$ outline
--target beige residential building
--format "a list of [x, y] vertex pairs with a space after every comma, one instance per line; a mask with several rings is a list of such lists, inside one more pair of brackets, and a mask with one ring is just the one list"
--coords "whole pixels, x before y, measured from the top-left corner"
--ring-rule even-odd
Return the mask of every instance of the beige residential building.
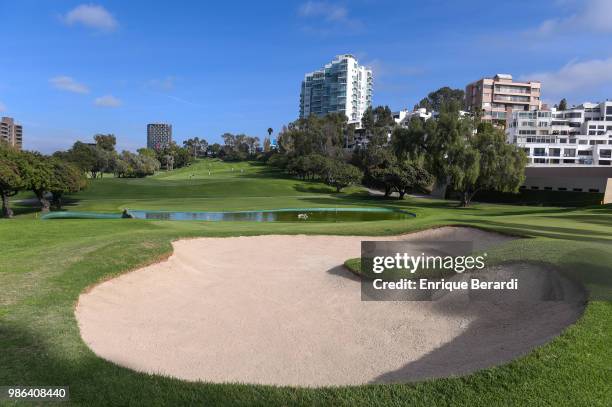
[[21, 149], [23, 144], [23, 137], [22, 126], [15, 123], [13, 118], [7, 117], [2, 117], [0, 121], [0, 140], [7, 143], [12, 146]]
[[522, 82], [515, 82], [511, 75], [503, 74], [498, 74], [491, 78], [484, 78], [467, 85], [465, 95], [465, 106], [467, 110], [473, 113], [481, 112], [483, 120], [500, 122], [504, 122], [512, 116], [512, 111], [530, 111], [540, 109], [541, 105], [541, 83], [536, 81]]

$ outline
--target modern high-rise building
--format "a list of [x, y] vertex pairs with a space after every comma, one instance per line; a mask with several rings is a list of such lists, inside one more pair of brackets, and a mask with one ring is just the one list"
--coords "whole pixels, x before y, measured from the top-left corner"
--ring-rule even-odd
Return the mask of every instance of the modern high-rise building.
[[162, 149], [167, 146], [171, 144], [172, 140], [172, 125], [163, 123], [153, 123], [147, 125], [147, 148], [158, 150]]
[[23, 135], [22, 126], [15, 123], [13, 118], [9, 117], [2, 117], [0, 121], [0, 140], [1, 140], [18, 149], [21, 149], [23, 144]]
[[373, 78], [371, 69], [359, 65], [355, 57], [349, 54], [338, 55], [331, 63], [325, 65], [322, 69], [306, 74], [301, 86], [300, 105], [300, 118], [304, 118], [310, 115], [322, 116], [331, 113], [345, 113], [349, 123], [360, 123], [364, 112], [372, 103]]
[[466, 86], [465, 97], [465, 108], [472, 113], [478, 113], [482, 114], [482, 119], [488, 121], [505, 121], [510, 118], [513, 111], [530, 111], [539, 109], [541, 106], [541, 83], [536, 81], [522, 82], [515, 82], [511, 75], [503, 74], [498, 74], [491, 78], [483, 78]]
[[554, 108], [531, 111], [518, 111], [513, 113], [506, 130], [507, 140], [523, 149], [527, 153], [529, 165], [536, 166], [612, 166], [612, 100], [600, 103], [585, 103], [562, 111]]

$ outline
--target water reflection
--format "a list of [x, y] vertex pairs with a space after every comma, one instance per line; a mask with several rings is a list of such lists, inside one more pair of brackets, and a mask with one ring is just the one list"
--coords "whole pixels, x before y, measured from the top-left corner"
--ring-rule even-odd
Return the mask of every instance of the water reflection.
[[363, 221], [397, 220], [413, 218], [415, 215], [405, 211], [383, 208], [368, 208], [364, 209], [348, 208], [330, 208], [328, 209], [290, 210], [270, 210], [254, 211], [220, 212], [147, 211], [139, 210], [130, 210], [129, 212], [134, 218], [154, 220], [186, 220], [209, 221], [238, 221], [271, 222], [277, 221], [286, 222], [340, 222]]

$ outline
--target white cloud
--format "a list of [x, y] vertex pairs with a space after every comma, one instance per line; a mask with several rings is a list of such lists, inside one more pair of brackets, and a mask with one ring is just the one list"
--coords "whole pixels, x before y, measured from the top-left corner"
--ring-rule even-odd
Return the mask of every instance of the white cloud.
[[58, 89], [76, 93], [88, 93], [89, 90], [87, 86], [76, 81], [72, 78], [68, 76], [58, 76], [50, 79], [49, 81], [54, 87]]
[[356, 31], [362, 28], [363, 24], [360, 20], [350, 17], [348, 9], [343, 6], [323, 1], [307, 1], [298, 8], [298, 15], [303, 18], [311, 20], [312, 24], [302, 27], [305, 32], [322, 35], [333, 33], [331, 28], [342, 29], [346, 34], [346, 30]]
[[91, 4], [81, 4], [70, 11], [63, 17], [64, 23], [71, 25], [78, 24], [104, 31], [112, 31], [118, 27], [118, 23], [114, 17], [102, 6]]
[[122, 104], [121, 100], [111, 95], [107, 95], [96, 98], [93, 103], [97, 106], [106, 107], [118, 107]]
[[536, 80], [542, 82], [542, 93], [549, 99], [551, 96], [572, 98], [573, 95], [580, 95], [587, 94], [591, 91], [606, 89], [612, 89], [612, 57], [602, 60], [596, 59], [579, 62], [575, 61], [571, 61], [557, 71], [541, 72], [522, 76], [520, 80]]
[[607, 33], [612, 32], [612, 1], [608, 0], [586, 0], [578, 2], [582, 7], [569, 17], [550, 19], [542, 22], [536, 31], [537, 34], [544, 35], [550, 35], [560, 33], [566, 33], [580, 31], [602, 32]]
[[176, 77], [172, 76], [167, 76], [166, 78], [160, 79], [153, 79], [148, 82], [148, 87], [155, 90], [162, 91], [170, 91], [174, 89], [176, 81]]
[[343, 21], [347, 19], [348, 13], [347, 9], [345, 7], [324, 2], [312, 1], [308, 1], [301, 5], [298, 11], [301, 16], [306, 17], [322, 17], [329, 21]]

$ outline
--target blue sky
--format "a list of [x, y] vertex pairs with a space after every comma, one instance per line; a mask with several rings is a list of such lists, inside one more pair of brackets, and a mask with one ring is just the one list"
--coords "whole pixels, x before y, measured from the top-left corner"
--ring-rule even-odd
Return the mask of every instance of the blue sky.
[[587, 0], [513, 1], [497, 7], [489, 1], [450, 0], [414, 1], [264, 1], [260, 2], [156, 1], [100, 1], [96, 2], [24, 0], [0, 0], [0, 43], [3, 54], [0, 64], [0, 114], [15, 117], [24, 127], [25, 148], [48, 153], [69, 147], [75, 140], [88, 140], [96, 133], [115, 133], [120, 149], [135, 149], [145, 144], [147, 122], [172, 122], [176, 141], [196, 136], [215, 142], [226, 131], [263, 137], [270, 126], [277, 130], [297, 117], [300, 85], [304, 73], [318, 68], [338, 54], [351, 53], [375, 70], [374, 104], [388, 105], [393, 109], [410, 108], [429, 92], [445, 85], [463, 88], [468, 82], [497, 73], [512, 73], [516, 78], [542, 80], [543, 100], [557, 102], [561, 96], [574, 103], [612, 98], [612, 0]]

